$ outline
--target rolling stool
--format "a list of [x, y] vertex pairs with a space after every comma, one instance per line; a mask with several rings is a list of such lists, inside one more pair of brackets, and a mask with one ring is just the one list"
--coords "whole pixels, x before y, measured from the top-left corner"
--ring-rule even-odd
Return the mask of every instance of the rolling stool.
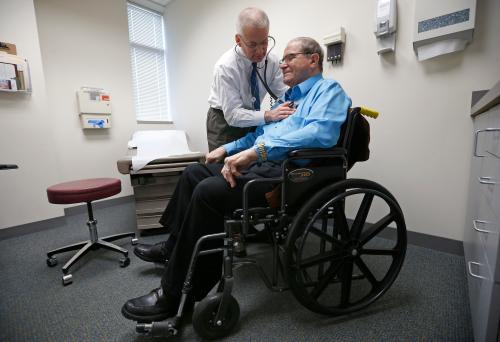
[[133, 232], [117, 234], [101, 238], [98, 238], [97, 229], [97, 221], [93, 218], [92, 203], [90, 202], [100, 199], [106, 198], [119, 193], [121, 190], [121, 180], [112, 178], [94, 178], [74, 181], [57, 184], [47, 188], [47, 195], [50, 203], [59, 204], [68, 204], [86, 202], [88, 211], [89, 219], [87, 223], [90, 233], [90, 240], [80, 242], [53, 250], [47, 253], [47, 265], [51, 267], [57, 265], [57, 260], [53, 255], [65, 252], [80, 249], [62, 268], [63, 274], [62, 281], [64, 286], [72, 283], [72, 276], [69, 272], [69, 268], [74, 264], [91, 249], [103, 248], [121, 253], [125, 256], [120, 261], [120, 267], [125, 267], [129, 265], [130, 261], [127, 250], [109, 242], [126, 237], [132, 237], [132, 244], [134, 245], [138, 242]]

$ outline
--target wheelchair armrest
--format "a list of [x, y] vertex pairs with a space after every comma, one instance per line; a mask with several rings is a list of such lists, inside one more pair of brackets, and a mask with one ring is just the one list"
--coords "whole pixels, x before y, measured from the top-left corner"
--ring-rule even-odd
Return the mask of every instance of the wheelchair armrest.
[[246, 183], [243, 189], [243, 203], [242, 214], [243, 224], [243, 234], [246, 236], [248, 232], [249, 220], [250, 215], [249, 210], [249, 204], [248, 195], [251, 188], [254, 184], [261, 183], [279, 184], [283, 182], [283, 177], [276, 177], [274, 178], [265, 178], [253, 179]]
[[327, 149], [307, 149], [293, 150], [287, 155], [291, 158], [300, 158], [309, 159], [313, 158], [332, 157], [338, 157], [347, 155], [347, 151], [345, 148], [337, 147]]

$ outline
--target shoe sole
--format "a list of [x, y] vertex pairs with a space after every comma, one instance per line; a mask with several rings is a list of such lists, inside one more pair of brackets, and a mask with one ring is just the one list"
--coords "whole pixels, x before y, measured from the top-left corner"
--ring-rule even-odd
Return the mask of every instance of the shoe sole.
[[156, 321], [162, 321], [167, 319], [167, 318], [175, 316], [175, 313], [173, 314], [168, 313], [151, 315], [138, 315], [131, 313], [123, 306], [121, 311], [123, 316], [128, 319], [131, 320], [135, 321], [139, 323], [150, 323]]
[[136, 249], [133, 250], [133, 251], [136, 256], [140, 259], [144, 261], [154, 263], [165, 264], [169, 261], [167, 260], [156, 260], [151, 258], [145, 257], [147, 256], [142, 255], [136, 251]]

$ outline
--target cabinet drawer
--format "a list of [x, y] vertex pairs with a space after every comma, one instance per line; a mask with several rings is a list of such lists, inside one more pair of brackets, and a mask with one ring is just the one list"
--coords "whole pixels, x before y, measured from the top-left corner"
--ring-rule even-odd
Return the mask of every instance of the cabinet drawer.
[[494, 233], [498, 234], [499, 232], [498, 222], [500, 222], [495, 211], [493, 205], [493, 194], [488, 193], [485, 189], [479, 193], [478, 200], [477, 213], [474, 221], [473, 222], [473, 229], [478, 232], [483, 233]]
[[497, 257], [499, 246], [499, 240], [500, 236], [499, 221], [486, 200], [485, 196], [480, 196], [479, 200], [478, 213], [477, 219], [473, 220], [472, 224], [474, 229], [478, 235], [482, 252], [486, 257], [486, 264], [487, 264], [493, 279], [498, 281], [500, 278], [500, 274], [494, 270], [499, 267]]
[[164, 198], [149, 200], [137, 200], [135, 204], [136, 208], [136, 214], [139, 215], [162, 214], [165, 209], [167, 205], [170, 200], [170, 197], [166, 198]]
[[133, 187], [138, 186], [155, 185], [175, 183], [177, 182], [181, 174], [179, 171], [175, 173], [154, 173], [138, 175], [131, 175], [131, 183]]
[[154, 183], [143, 185], [138, 185], [133, 187], [134, 193], [136, 200], [144, 200], [149, 199], [149, 200], [161, 198], [165, 198], [170, 197], [173, 193], [177, 184], [178, 178], [177, 176], [173, 177], [153, 177], [156, 178]]
[[476, 341], [484, 341], [484, 336], [486, 328], [485, 323], [485, 317], [489, 308], [485, 307], [491, 297], [493, 283], [486, 260], [484, 253], [481, 253], [481, 250], [477, 250], [477, 253], [474, 257], [475, 260], [466, 260], [467, 276], [469, 288], [469, 295], [474, 336]]
[[487, 132], [486, 143], [486, 152], [498, 158], [500, 158], [500, 125], [496, 124], [498, 125], [492, 129], [499, 129], [495, 131], [493, 131]]
[[492, 280], [484, 280], [480, 283], [477, 310], [477, 316], [473, 320], [474, 333], [475, 341], [494, 341], [493, 337], [492, 330], [497, 330], [498, 324], [498, 320], [495, 322], [491, 322], [494, 316], [498, 316], [498, 314], [491, 314], [499, 310], [498, 302], [494, 302], [495, 298], [494, 294], [495, 284]]
[[158, 228], [162, 228], [162, 226], [159, 222], [160, 217], [161, 219], [161, 214], [158, 214], [154, 215], [137, 215], [137, 227], [139, 230], [150, 229]]
[[475, 181], [478, 186], [481, 190], [481, 193], [485, 196], [487, 204], [491, 208], [497, 219], [500, 219], [500, 159], [493, 156], [487, 153], [487, 156], [483, 157], [481, 161], [480, 172]]

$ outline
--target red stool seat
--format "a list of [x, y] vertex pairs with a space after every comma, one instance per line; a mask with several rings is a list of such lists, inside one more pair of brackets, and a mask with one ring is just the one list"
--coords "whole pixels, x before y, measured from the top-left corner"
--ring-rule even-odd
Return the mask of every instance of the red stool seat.
[[87, 179], [67, 182], [54, 185], [47, 188], [47, 195], [50, 203], [59, 204], [66, 204], [88, 202], [109, 197], [121, 192], [121, 182], [119, 179], [111, 178], [94, 178], [92, 179]]

